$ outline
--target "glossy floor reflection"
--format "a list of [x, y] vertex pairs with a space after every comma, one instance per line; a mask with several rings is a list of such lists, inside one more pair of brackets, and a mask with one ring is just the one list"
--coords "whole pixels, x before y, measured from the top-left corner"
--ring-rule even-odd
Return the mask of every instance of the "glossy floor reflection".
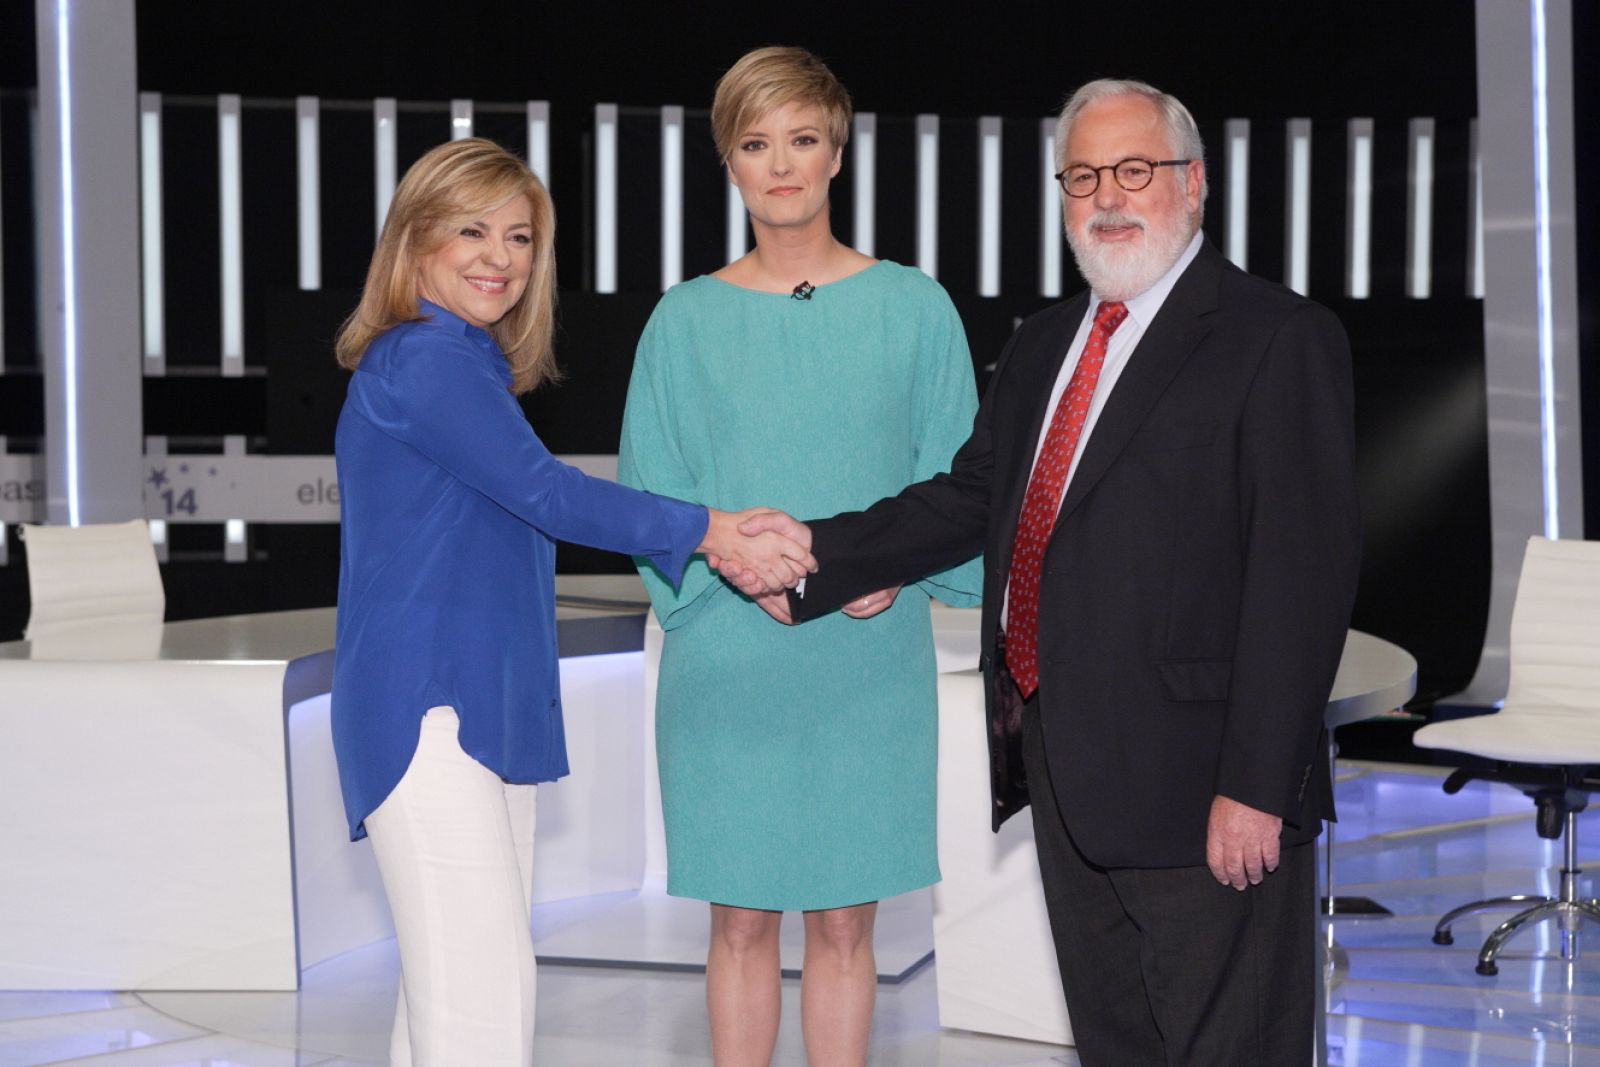
[[[1535, 836], [1531, 803], [1511, 788], [1474, 783], [1452, 798], [1441, 793], [1442, 773], [1414, 768], [1345, 764], [1336, 783], [1342, 816], [1336, 851], [1338, 893], [1371, 897], [1394, 911], [1392, 918], [1338, 918], [1328, 932], [1329, 1063], [1342, 1067], [1600, 1067], [1600, 926], [1587, 936], [1591, 954], [1572, 964], [1560, 959], [1557, 932], [1549, 926], [1517, 937], [1502, 955], [1500, 975], [1480, 978], [1472, 969], [1481, 939], [1505, 914], [1486, 915], [1457, 924], [1455, 946], [1442, 949], [1429, 941], [1434, 922], [1446, 909], [1470, 900], [1518, 892], [1554, 892], [1561, 845]], [[379, 943], [309, 970], [300, 993], [0, 993], [0, 1067], [70, 1064], [98, 1067], [372, 1067], [383, 1062], [395, 980], [393, 943]], [[700, 975], [662, 971], [546, 965], [541, 968], [537, 1063], [559, 1067], [694, 1067], [709, 1065]], [[935, 962], [897, 985], [880, 985], [871, 1063], [878, 1067], [1077, 1067], [1072, 1050], [938, 1029]], [[775, 1067], [801, 1067], [797, 981], [784, 981], [784, 1026]], [[1580, 816], [1579, 859], [1600, 869], [1600, 812]], [[1595, 895], [1595, 878], [1586, 873], [1583, 892]]]

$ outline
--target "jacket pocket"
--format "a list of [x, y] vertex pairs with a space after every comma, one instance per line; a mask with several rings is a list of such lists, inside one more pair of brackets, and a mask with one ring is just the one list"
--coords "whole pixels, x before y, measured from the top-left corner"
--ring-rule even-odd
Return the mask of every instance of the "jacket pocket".
[[1182, 702], [1222, 702], [1228, 699], [1231, 677], [1231, 660], [1224, 659], [1158, 660], [1157, 668], [1170, 700]]

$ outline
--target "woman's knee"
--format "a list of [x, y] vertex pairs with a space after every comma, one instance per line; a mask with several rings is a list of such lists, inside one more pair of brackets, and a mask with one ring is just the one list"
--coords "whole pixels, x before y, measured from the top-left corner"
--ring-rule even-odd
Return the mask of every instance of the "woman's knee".
[[721, 905], [712, 905], [712, 939], [717, 946], [738, 955], [776, 949], [781, 921], [781, 913]]
[[875, 904], [807, 912], [805, 917], [808, 949], [823, 948], [845, 957], [871, 948], [875, 915]]

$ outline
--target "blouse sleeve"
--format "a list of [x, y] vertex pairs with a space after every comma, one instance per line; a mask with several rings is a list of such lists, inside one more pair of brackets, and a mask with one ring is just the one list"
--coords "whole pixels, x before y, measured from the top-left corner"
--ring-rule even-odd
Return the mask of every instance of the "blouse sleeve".
[[[929, 301], [921, 324], [922, 350], [914, 387], [915, 456], [912, 483], [918, 483], [950, 470], [952, 458], [972, 432], [978, 402], [972, 362], [963, 324], [947, 294], [935, 284], [935, 298]], [[973, 607], [981, 601], [983, 573], [981, 556], [928, 576], [916, 583], [929, 595], [955, 607]]]
[[[682, 451], [675, 415], [679, 403], [688, 402], [674, 395], [671, 360], [688, 353], [674, 351], [659, 304], [638, 343], [625, 408], [618, 458], [618, 479], [622, 484], [687, 499], [705, 499], [708, 495]], [[668, 631], [686, 623], [718, 595], [736, 595], [699, 556], [690, 562], [675, 584], [653, 559], [640, 558], [635, 560], [661, 626]]]
[[383, 378], [382, 400], [371, 413], [381, 430], [423, 452], [447, 472], [552, 538], [647, 558], [669, 582], [677, 580], [703, 538], [708, 520], [706, 508], [629, 488], [590, 476], [556, 459], [539, 440], [507, 386], [492, 354], [475, 348], [470, 340], [437, 329], [406, 336]]

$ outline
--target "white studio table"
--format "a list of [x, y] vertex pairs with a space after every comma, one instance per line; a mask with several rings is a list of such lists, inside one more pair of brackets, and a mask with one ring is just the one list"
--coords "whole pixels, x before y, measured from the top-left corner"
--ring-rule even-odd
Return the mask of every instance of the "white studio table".
[[[1040, 880], [1030, 817], [1021, 813], [992, 834], [985, 732], [983, 679], [975, 669], [939, 676], [940, 716], [938, 810], [939, 851], [943, 880], [934, 890], [934, 937], [938, 968], [938, 1000], [941, 1026], [1059, 1044], [1072, 1044], [1072, 1032], [1064, 1002]], [[1416, 661], [1396, 645], [1358, 631], [1350, 631], [1330, 695], [1326, 723], [1331, 728], [1396, 709], [1415, 693]]]
[[[392, 933], [369, 845], [349, 845], [327, 723], [335, 612], [329, 608], [130, 627], [90, 628], [48, 640], [0, 644], [0, 904], [0, 989], [295, 989], [303, 968]], [[549, 900], [638, 887], [643, 857], [644, 721], [642, 639], [645, 608], [641, 585], [633, 575], [558, 578], [561, 668], [572, 783], [540, 791], [535, 899]], [[592, 833], [596, 825], [617, 826], [617, 833]]]

